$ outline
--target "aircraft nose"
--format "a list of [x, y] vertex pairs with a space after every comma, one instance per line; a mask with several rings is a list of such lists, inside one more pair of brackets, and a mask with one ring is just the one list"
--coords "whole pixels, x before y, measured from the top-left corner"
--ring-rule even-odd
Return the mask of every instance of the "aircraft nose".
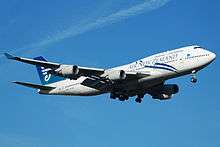
[[215, 60], [216, 56], [216, 54], [212, 52], [210, 52], [210, 57], [212, 61]]

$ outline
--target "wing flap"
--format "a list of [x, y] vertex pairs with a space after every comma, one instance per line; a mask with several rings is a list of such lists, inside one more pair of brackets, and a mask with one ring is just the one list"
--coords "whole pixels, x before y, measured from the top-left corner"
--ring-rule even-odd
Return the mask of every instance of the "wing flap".
[[13, 81], [15, 82], [11, 82], [13, 83], [27, 87], [35, 89], [47, 90], [51, 90], [57, 88], [55, 87], [47, 86], [30, 83], [24, 82]]

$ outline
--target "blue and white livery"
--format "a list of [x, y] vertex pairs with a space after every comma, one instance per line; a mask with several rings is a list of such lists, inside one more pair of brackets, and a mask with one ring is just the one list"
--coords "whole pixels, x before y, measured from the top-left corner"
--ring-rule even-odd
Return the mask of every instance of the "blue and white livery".
[[48, 62], [42, 57], [37, 57], [33, 59], [24, 58], [18, 57], [5, 53], [6, 58], [34, 65], [36, 66], [42, 85], [23, 82], [14, 82], [14, 83], [28, 87], [38, 89], [38, 94], [59, 95], [82, 96], [92, 96], [106, 93], [110, 93], [110, 96], [113, 100], [118, 98], [121, 102], [127, 100], [131, 97], [136, 96], [135, 102], [141, 103], [145, 94], [151, 95], [153, 99], [166, 100], [171, 99], [173, 95], [179, 93], [179, 87], [175, 84], [165, 84], [165, 81], [174, 78], [190, 74], [192, 75], [191, 82], [195, 83], [197, 82], [196, 73], [214, 61], [216, 57], [215, 54], [199, 46], [195, 45], [168, 51], [150, 56], [132, 63], [125, 65], [109, 69], [104, 69], [84, 67], [76, 65], [70, 65]]

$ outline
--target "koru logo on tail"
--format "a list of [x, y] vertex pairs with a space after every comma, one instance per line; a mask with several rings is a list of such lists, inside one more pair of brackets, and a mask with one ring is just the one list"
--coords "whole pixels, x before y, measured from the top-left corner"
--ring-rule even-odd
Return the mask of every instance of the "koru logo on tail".
[[46, 68], [45, 70], [45, 67], [41, 67], [42, 73], [44, 77], [44, 81], [48, 82], [50, 80], [51, 76], [51, 74], [48, 74], [48, 72], [50, 69], [51, 68]]

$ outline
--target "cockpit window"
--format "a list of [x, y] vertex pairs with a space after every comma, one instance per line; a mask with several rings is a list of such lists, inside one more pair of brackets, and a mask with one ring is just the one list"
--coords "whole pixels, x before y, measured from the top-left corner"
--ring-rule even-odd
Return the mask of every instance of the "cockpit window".
[[196, 47], [193, 48], [195, 49], [202, 49], [202, 47], [198, 46]]

